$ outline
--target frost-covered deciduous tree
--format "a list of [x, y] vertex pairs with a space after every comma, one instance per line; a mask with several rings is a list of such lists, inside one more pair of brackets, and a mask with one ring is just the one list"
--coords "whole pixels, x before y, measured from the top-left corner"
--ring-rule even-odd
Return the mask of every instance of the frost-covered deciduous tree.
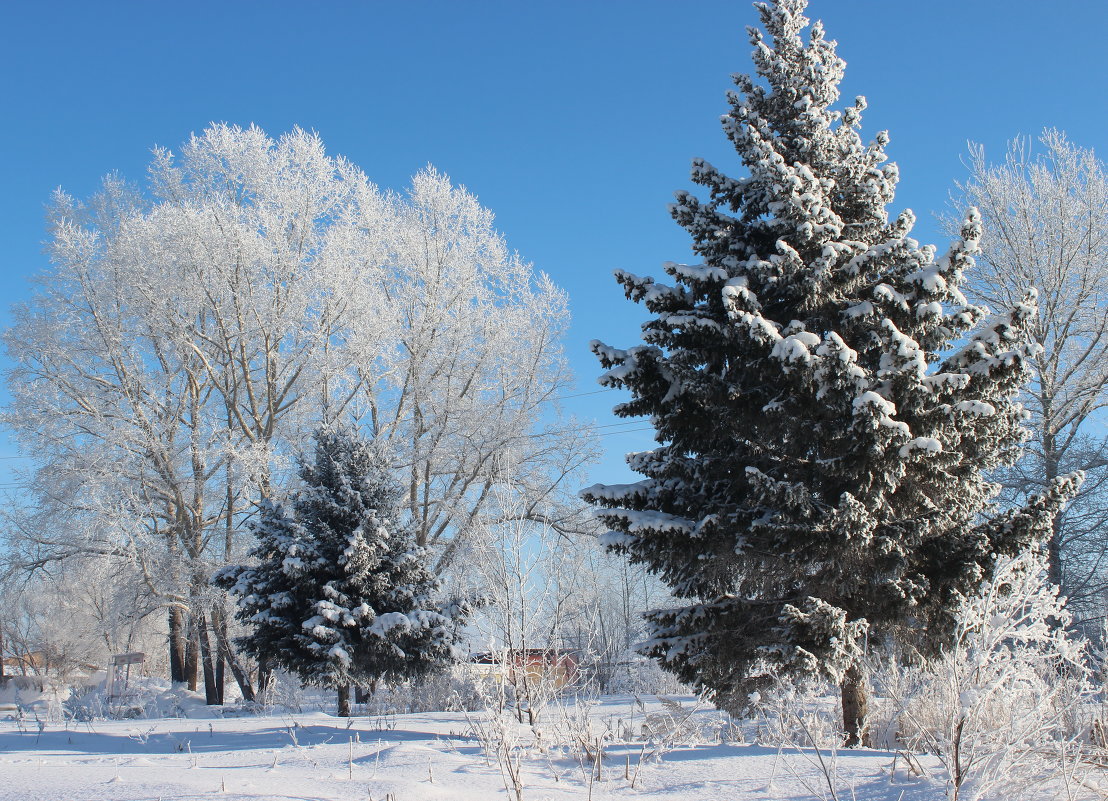
[[[415, 176], [408, 194], [389, 196], [388, 263], [384, 278], [371, 274], [367, 292], [381, 298], [387, 336], [382, 344], [357, 342], [353, 349], [359, 378], [366, 390], [356, 410], [379, 439], [387, 441], [407, 474], [407, 504], [419, 543], [436, 551], [436, 572], [445, 572], [468, 537], [493, 521], [518, 518], [546, 524], [564, 533], [582, 531], [589, 525], [581, 505], [570, 500], [564, 485], [595, 453], [590, 430], [548, 413], [572, 385], [572, 376], [557, 344], [568, 323], [566, 294], [513, 253], [493, 226], [493, 215], [469, 193], [429, 167]], [[495, 487], [506, 480], [512, 499], [510, 512], [496, 501]]]
[[[642, 612], [662, 593], [658, 581], [597, 545], [596, 535], [574, 536], [526, 514], [509, 473], [514, 460], [508, 453], [499, 463], [499, 475], [491, 503], [498, 515], [483, 517], [481, 527], [457, 559], [464, 569], [454, 569], [450, 576], [467, 597], [481, 597], [484, 602], [469, 626], [481, 647], [506, 657], [538, 649], [569, 653], [580, 679], [593, 681], [602, 693], [630, 685], [632, 645], [642, 637]], [[563, 688], [565, 677], [511, 668], [510, 664], [501, 667], [506, 671], [520, 720], [525, 710], [533, 720], [548, 701]]]
[[391, 475], [389, 462], [350, 430], [324, 429], [316, 433], [314, 458], [300, 464], [301, 485], [285, 504], [263, 501], [259, 521], [251, 526], [257, 540], [250, 552], [257, 564], [223, 569], [214, 580], [238, 598], [237, 617], [251, 629], [240, 642], [250, 654], [296, 674], [306, 684], [338, 689], [339, 715], [350, 716], [350, 685], [416, 678], [448, 664], [457, 657], [455, 642], [467, 612], [462, 601], [437, 602], [433, 597], [439, 587], [426, 562], [427, 551], [416, 545], [411, 529], [401, 521], [402, 489]]
[[[15, 573], [0, 578], [0, 655], [10, 660], [18, 672], [42, 673], [63, 680], [106, 664], [110, 654], [138, 651], [150, 652], [150, 647], [164, 641], [164, 629], [154, 615], [162, 608], [130, 577], [120, 582], [118, 562], [102, 557], [90, 557], [68, 562], [49, 576], [38, 574], [29, 577]], [[157, 663], [159, 654], [154, 652], [146, 664]]]
[[[529, 519], [521, 507], [524, 502], [513, 491], [509, 474], [512, 457], [507, 454], [497, 467], [501, 475], [492, 502], [504, 519], [486, 520], [460, 557], [469, 567], [454, 578], [466, 590], [466, 594], [483, 599], [481, 608], [474, 616], [472, 631], [480, 640], [478, 646], [490, 650], [511, 688], [516, 715], [522, 722], [525, 712], [532, 724], [562, 687], [561, 680], [545, 671], [526, 668], [526, 654], [542, 651], [559, 653], [572, 648], [576, 654], [581, 645], [567, 636], [581, 616], [581, 601], [594, 583], [582, 561], [593, 538], [571, 538], [542, 521]], [[592, 620], [579, 621], [587, 628]]]
[[574, 593], [572, 614], [563, 629], [565, 640], [578, 650], [583, 670], [601, 694], [616, 692], [662, 692], [665, 684], [676, 686], [671, 677], [664, 675], [655, 663], [636, 653], [636, 646], [647, 636], [643, 612], [672, 602], [663, 584], [641, 565], [634, 565], [607, 550], [591, 539], [578, 545], [582, 550], [579, 567], [584, 579]]
[[940, 643], [953, 631], [952, 601], [992, 575], [994, 554], [1015, 554], [1042, 538], [1078, 479], [1059, 480], [1021, 509], [988, 516], [994, 490], [985, 473], [1016, 458], [1024, 434], [1016, 394], [1027, 377], [1034, 294], [993, 318], [968, 302], [959, 289], [981, 236], [979, 215], [971, 210], [950, 250], [941, 257], [909, 236], [914, 217], [907, 210], [890, 221], [886, 208], [893, 199], [898, 169], [885, 161], [885, 132], [867, 146], [858, 134], [864, 99], [835, 111], [844, 65], [818, 22], [803, 40], [805, 0], [778, 0], [758, 5], [765, 31], [750, 29], [758, 79], [738, 74], [723, 126], [748, 174], [732, 179], [704, 161], [694, 161], [692, 180], [707, 189], [707, 200], [680, 192], [671, 214], [690, 233], [700, 264], [665, 264], [671, 284], [617, 271], [628, 298], [647, 307], [642, 344], [625, 349], [593, 344], [606, 371], [600, 383], [630, 390], [633, 398], [615, 409], [620, 417], [650, 415], [660, 447], [627, 458], [644, 479], [630, 485], [596, 485], [583, 492], [610, 530], [606, 543], [659, 574], [687, 605], [649, 613], [653, 633], [644, 650], [684, 679], [709, 691], [725, 708], [740, 709], [778, 674], [824, 674], [841, 683], [848, 743], [859, 742], [866, 698], [859, 662], [866, 636], [908, 626]]
[[1047, 130], [1040, 136], [1041, 150], [1035, 153], [1028, 139], [1013, 140], [1001, 164], [989, 164], [980, 145], [970, 151], [968, 180], [958, 185], [958, 201], [978, 207], [984, 226], [977, 268], [967, 284], [971, 296], [997, 309], [1011, 306], [1030, 285], [1039, 291], [1039, 314], [1032, 326], [1032, 338], [1042, 348], [1029, 361], [1033, 377], [1022, 397], [1031, 417], [1032, 439], [1026, 457], [1001, 477], [1013, 503], [1048, 486], [1058, 476], [1076, 469], [1086, 470], [1088, 478], [1071, 505], [1056, 518], [1048, 548], [1050, 581], [1060, 586], [1080, 619], [1103, 616], [1108, 569], [1108, 445], [1090, 424], [1108, 402], [1108, 180], [1103, 163], [1089, 150], [1076, 146], [1057, 130]]
[[257, 502], [290, 479], [289, 455], [316, 426], [346, 419], [387, 442], [406, 478], [404, 508], [442, 571], [480, 518], [500, 515], [489, 507], [493, 456], [512, 446], [514, 488], [526, 502], [522, 513], [567, 529], [579, 526], [579, 504], [567, 501], [566, 477], [591, 456], [588, 428], [545, 422], [569, 379], [559, 340], [568, 322], [564, 294], [510, 251], [475, 198], [430, 169], [418, 175], [408, 196], [382, 193], [350, 162], [327, 155], [318, 136], [297, 130], [275, 140], [256, 128], [216, 125], [188, 141], [178, 154], [157, 150], [144, 191], [113, 177], [85, 204], [59, 194], [50, 216], [50, 266], [32, 300], [17, 310], [5, 343], [14, 364], [7, 377], [13, 400], [3, 417], [34, 462], [32, 501], [10, 522], [21, 563], [32, 568], [92, 554], [118, 560], [168, 612], [172, 679], [193, 683], [202, 664], [209, 701], [219, 702], [223, 665], [229, 666], [249, 697], [247, 674], [232, 652], [222, 600], [209, 587], [212, 570], [241, 558], [243, 523]]
[[[169, 611], [171, 678], [195, 686], [198, 665], [203, 664], [207, 700], [219, 702], [222, 664], [211, 637], [227, 642], [222, 612], [207, 590], [210, 570], [228, 559], [254, 487], [266, 486], [281, 463], [278, 445], [295, 439], [300, 422], [318, 418], [319, 396], [339, 366], [324, 358], [335, 332], [328, 280], [351, 260], [327, 223], [345, 211], [349, 225], [372, 226], [382, 215], [353, 201], [375, 193], [355, 169], [325, 157], [319, 138], [297, 131], [275, 143], [258, 130], [216, 126], [187, 143], [178, 162], [166, 151], [156, 153], [147, 196], [113, 178], [86, 204], [59, 195], [51, 213], [50, 269], [33, 301], [19, 311], [5, 342], [17, 365], [7, 376], [14, 400], [5, 417], [36, 462], [33, 482], [38, 504], [20, 528], [22, 544], [31, 545], [30, 564], [89, 553], [113, 556], [136, 566], [147, 588]], [[250, 690], [229, 649], [222, 648], [247, 696]]]

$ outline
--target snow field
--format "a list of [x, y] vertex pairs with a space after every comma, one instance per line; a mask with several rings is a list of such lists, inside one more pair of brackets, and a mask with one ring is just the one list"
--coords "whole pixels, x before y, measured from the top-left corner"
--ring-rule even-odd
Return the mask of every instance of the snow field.
[[[390, 793], [396, 801], [487, 801], [492, 798], [511, 798], [495, 755], [483, 749], [477, 730], [489, 722], [478, 713], [448, 712], [353, 718], [348, 721], [318, 712], [295, 715], [220, 719], [118, 720], [46, 725], [41, 732], [35, 722], [0, 721], [0, 798], [22, 801], [193, 801], [197, 799], [320, 801], [383, 801]], [[666, 744], [637, 741], [645, 714], [661, 709], [656, 700], [636, 710], [630, 697], [617, 697], [570, 711], [568, 717], [585, 711], [593, 732], [608, 732], [599, 771], [570, 744], [536, 745], [530, 727], [517, 727], [524, 799], [648, 798], [672, 801], [730, 801], [831, 798], [828, 775], [838, 797], [872, 801], [919, 801], [943, 798], [941, 784], [912, 776], [892, 752], [872, 750], [830, 752], [715, 741]]]

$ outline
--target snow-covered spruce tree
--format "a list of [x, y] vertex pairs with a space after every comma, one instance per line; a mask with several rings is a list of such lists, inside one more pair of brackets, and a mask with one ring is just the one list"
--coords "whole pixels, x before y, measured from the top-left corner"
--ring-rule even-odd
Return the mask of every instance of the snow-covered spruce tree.
[[302, 460], [299, 472], [302, 484], [286, 506], [263, 501], [258, 521], [252, 526], [257, 542], [251, 552], [258, 564], [226, 568], [214, 581], [238, 597], [237, 617], [252, 629], [239, 642], [249, 654], [297, 675], [306, 684], [338, 689], [339, 715], [350, 715], [350, 685], [409, 679], [427, 674], [455, 659], [456, 636], [467, 612], [464, 602], [436, 603], [432, 597], [439, 587], [409, 529], [401, 521], [402, 490], [389, 472], [388, 463], [371, 445], [349, 430], [323, 429], [316, 433], [314, 461]]
[[981, 236], [977, 213], [969, 211], [960, 238], [943, 258], [908, 237], [914, 218], [907, 210], [890, 223], [886, 207], [893, 199], [898, 169], [885, 161], [886, 133], [865, 146], [858, 133], [864, 100], [834, 111], [844, 64], [818, 22], [803, 41], [805, 0], [779, 0], [757, 6], [772, 44], [751, 28], [758, 79], [738, 74], [723, 126], [749, 175], [734, 179], [697, 159], [691, 178], [709, 191], [707, 201], [679, 192], [671, 214], [691, 234], [700, 265], [665, 264], [672, 285], [617, 271], [628, 298], [644, 304], [652, 316], [643, 326], [644, 345], [621, 350], [596, 342], [592, 346], [605, 369], [601, 384], [629, 389], [634, 397], [614, 410], [621, 417], [649, 415], [661, 447], [627, 457], [631, 468], [647, 477], [631, 485], [597, 485], [582, 491], [610, 530], [606, 544], [660, 575], [688, 605], [649, 613], [652, 634], [643, 651], [711, 694], [722, 707], [738, 711], [777, 674], [822, 674], [841, 684], [847, 743], [858, 743], [865, 712], [864, 682], [857, 661], [866, 636], [910, 625], [916, 638], [940, 644], [953, 628], [952, 599], [968, 594], [990, 575], [994, 553], [1014, 555], [1049, 532], [1050, 521], [1079, 479], [1061, 479], [1022, 509], [995, 515], [988, 504], [995, 491], [985, 472], [1018, 456], [1023, 412], [1013, 397], [1025, 379], [1034, 296], [993, 318], [958, 291]]

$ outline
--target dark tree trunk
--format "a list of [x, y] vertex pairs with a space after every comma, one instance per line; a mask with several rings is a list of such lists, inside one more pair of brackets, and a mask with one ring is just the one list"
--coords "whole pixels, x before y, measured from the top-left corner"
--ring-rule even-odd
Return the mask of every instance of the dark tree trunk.
[[363, 704], [368, 702], [376, 692], [378, 682], [374, 680], [367, 686], [362, 686], [360, 685], [355, 687], [355, 702], [359, 704]]
[[270, 693], [273, 681], [273, 676], [271, 667], [267, 658], [263, 656], [258, 659], [257, 672], [257, 697], [260, 702], [264, 704], [269, 703], [270, 699]]
[[1061, 554], [1061, 521], [1057, 516], [1052, 525], [1052, 534], [1047, 544], [1048, 570], [1048, 581], [1056, 586], [1061, 587], [1063, 576]]
[[188, 689], [195, 692], [198, 688], [199, 649], [198, 642], [198, 628], [195, 616], [191, 612], [188, 616], [189, 627], [185, 655], [185, 678], [187, 682]]
[[206, 618], [205, 614], [199, 614], [196, 619], [197, 633], [203, 670], [206, 705], [218, 705], [222, 703], [221, 694], [221, 688], [217, 687], [215, 668]]
[[338, 716], [343, 717], [351, 717], [351, 689], [350, 685], [345, 685], [337, 688], [338, 712]]
[[226, 616], [221, 606], [217, 605], [212, 609], [213, 627], [220, 655], [220, 669], [225, 664], [229, 667], [239, 687], [243, 700], [249, 702], [255, 702], [255, 692], [250, 680], [249, 674], [240, 663], [237, 656], [232, 648], [228, 634]]
[[225, 671], [226, 663], [222, 651], [218, 646], [218, 640], [214, 651], [215, 667], [215, 685], [217, 693], [217, 702], [220, 706], [224, 704], [225, 676]]
[[868, 690], [862, 669], [857, 665], [852, 665], [846, 672], [840, 686], [845, 742], [845, 747], [855, 747], [861, 745], [870, 745], [869, 735], [865, 728], [865, 722], [868, 712]]
[[[1061, 453], [1057, 450], [1056, 438], [1053, 428], [1052, 402], [1048, 398], [1043, 405], [1042, 438], [1044, 477], [1044, 487], [1048, 487], [1059, 476], [1061, 468]], [[1047, 578], [1049, 582], [1061, 588], [1063, 579], [1061, 551], [1063, 546], [1060, 513], [1052, 522], [1051, 535], [1047, 543]]]
[[170, 675], [171, 681], [175, 684], [181, 684], [187, 682], [186, 665], [187, 639], [187, 624], [184, 610], [175, 606], [168, 610], [169, 626]]

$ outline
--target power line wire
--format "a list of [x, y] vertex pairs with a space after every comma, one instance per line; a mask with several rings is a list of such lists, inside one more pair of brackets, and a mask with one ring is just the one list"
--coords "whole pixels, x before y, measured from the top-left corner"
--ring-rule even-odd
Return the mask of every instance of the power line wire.
[[596, 436], [602, 437], [645, 431], [652, 431], [656, 430], [651, 426], [646, 427], [632, 429], [628, 429], [617, 431], [605, 432]]
[[549, 400], [553, 401], [557, 401], [580, 397], [608, 392], [620, 391], [615, 388], [608, 387], [592, 391], [573, 394], [552, 398]]

